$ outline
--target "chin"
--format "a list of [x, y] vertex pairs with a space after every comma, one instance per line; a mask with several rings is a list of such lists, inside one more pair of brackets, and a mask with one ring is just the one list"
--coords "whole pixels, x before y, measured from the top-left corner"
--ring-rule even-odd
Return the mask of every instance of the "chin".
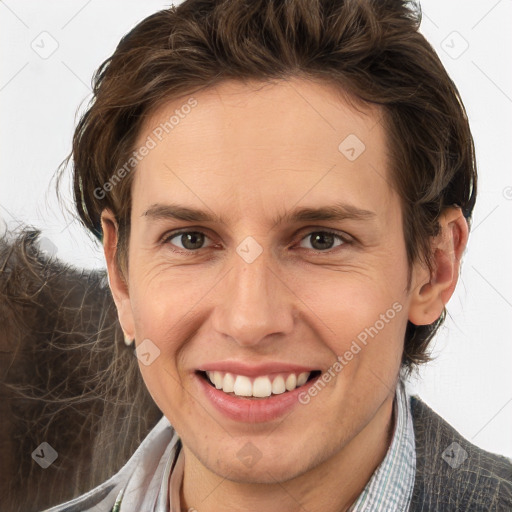
[[276, 467], [275, 459], [263, 461], [263, 458], [251, 467], [245, 467], [241, 464], [230, 465], [226, 465], [227, 471], [219, 472], [219, 476], [240, 484], [268, 484], [283, 483], [295, 478], [305, 472], [306, 468], [298, 467], [296, 457], [295, 460], [283, 461]]
[[[283, 483], [299, 476], [315, 465], [308, 463], [309, 458], [307, 453], [291, 448], [287, 450], [285, 455], [266, 447], [266, 455], [262, 456], [249, 440], [246, 445], [242, 444], [243, 448], [233, 450], [223, 449], [217, 453], [212, 453], [210, 460], [200, 459], [201, 464], [218, 476], [233, 482], [244, 484], [274, 484], [278, 482]], [[247, 454], [254, 453], [252, 458]]]

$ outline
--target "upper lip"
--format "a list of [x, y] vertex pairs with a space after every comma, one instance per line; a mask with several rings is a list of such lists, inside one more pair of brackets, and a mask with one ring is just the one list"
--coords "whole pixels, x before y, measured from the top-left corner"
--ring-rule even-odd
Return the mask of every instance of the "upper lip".
[[311, 372], [319, 369], [291, 363], [273, 362], [268, 362], [263, 364], [253, 365], [238, 361], [220, 361], [218, 362], [213, 362], [202, 365], [196, 370], [201, 371], [217, 371], [224, 372], [251, 377], [271, 374], [276, 373], [296, 373]]

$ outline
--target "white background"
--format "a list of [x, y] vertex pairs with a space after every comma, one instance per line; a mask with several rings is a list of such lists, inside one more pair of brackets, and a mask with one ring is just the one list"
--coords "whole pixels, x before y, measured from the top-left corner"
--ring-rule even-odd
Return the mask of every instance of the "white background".
[[[512, 137], [511, 121], [512, 103], [512, 0], [423, 0], [422, 31], [438, 53], [460, 91], [468, 112], [475, 141], [479, 168], [479, 190], [473, 225], [458, 287], [448, 306], [449, 317], [435, 341], [436, 360], [422, 369], [420, 379], [411, 383], [411, 388], [467, 438], [487, 450], [512, 456], [512, 388], [511, 383], [512, 343], [512, 281], [511, 260], [512, 176], [510, 172]], [[77, 266], [104, 267], [102, 249], [87, 237], [84, 230], [58, 207], [52, 177], [69, 150], [77, 109], [90, 95], [90, 78], [99, 64], [112, 53], [120, 38], [144, 17], [169, 5], [159, 1], [39, 0], [7, 0], [0, 3], [0, 142], [0, 222], [12, 229], [21, 224], [33, 224], [53, 244], [58, 257]], [[44, 60], [32, 47], [50, 49], [52, 44], [59, 46], [52, 55]]]

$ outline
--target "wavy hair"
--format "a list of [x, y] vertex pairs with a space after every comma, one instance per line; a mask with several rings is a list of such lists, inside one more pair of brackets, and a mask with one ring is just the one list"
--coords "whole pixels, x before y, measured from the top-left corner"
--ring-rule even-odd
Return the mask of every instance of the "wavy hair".
[[[445, 207], [456, 205], [461, 208], [469, 225], [475, 202], [477, 178], [473, 141], [466, 113], [460, 95], [432, 47], [418, 31], [422, 14], [417, 4], [400, 0], [188, 0], [178, 6], [155, 13], [142, 21], [121, 40], [112, 56], [102, 63], [94, 77], [92, 102], [77, 126], [69, 159], [73, 161], [74, 193], [78, 215], [87, 229], [101, 238], [101, 210], [111, 208], [119, 224], [117, 262], [123, 274], [127, 275], [127, 251], [130, 227], [131, 185], [136, 166], [107, 193], [98, 194], [130, 158], [143, 121], [150, 113], [169, 100], [229, 80], [266, 82], [301, 77], [333, 84], [354, 100], [381, 106], [389, 147], [391, 184], [400, 195], [409, 274], [413, 263], [421, 258], [432, 272], [431, 238], [439, 232], [438, 217]], [[408, 322], [404, 343], [402, 366], [406, 371], [429, 359], [427, 352], [428, 344], [445, 318], [446, 310], [432, 325], [418, 326]]]

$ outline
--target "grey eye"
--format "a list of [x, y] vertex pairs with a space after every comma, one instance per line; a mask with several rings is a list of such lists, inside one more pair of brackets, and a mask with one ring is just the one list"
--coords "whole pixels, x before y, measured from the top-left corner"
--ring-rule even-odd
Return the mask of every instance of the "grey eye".
[[310, 239], [311, 241], [312, 249], [322, 251], [328, 250], [333, 248], [333, 245], [336, 239], [340, 240], [338, 246], [345, 243], [341, 236], [327, 231], [316, 231], [310, 233], [302, 239], [301, 243], [306, 240]]
[[169, 237], [166, 241], [170, 241], [176, 237], [182, 245], [180, 246], [178, 243], [174, 242], [172, 243], [183, 249], [190, 250], [194, 250], [201, 249], [204, 243], [206, 237], [204, 233], [191, 231], [189, 232], [183, 232], [175, 234]]

